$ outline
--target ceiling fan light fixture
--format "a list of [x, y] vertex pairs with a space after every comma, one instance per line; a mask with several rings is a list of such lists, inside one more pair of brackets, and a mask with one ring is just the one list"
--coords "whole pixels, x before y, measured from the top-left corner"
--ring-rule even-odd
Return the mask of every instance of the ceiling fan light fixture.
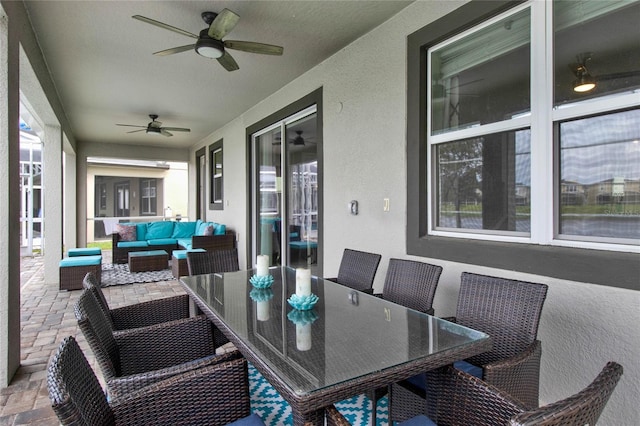
[[589, 74], [587, 73], [583, 75], [580, 75], [578, 79], [574, 81], [573, 88], [574, 92], [584, 93], [592, 90], [596, 87], [596, 83], [594, 78]]
[[148, 134], [157, 135], [161, 135], [161, 133], [162, 129], [158, 127], [153, 127], [149, 126], [146, 130], [147, 135]]
[[224, 45], [221, 41], [209, 38], [204, 38], [200, 37], [196, 43], [195, 48], [196, 52], [200, 55], [212, 59], [216, 59], [222, 57], [224, 54]]
[[595, 79], [588, 71], [584, 63], [585, 61], [590, 60], [590, 56], [584, 56], [589, 54], [583, 54], [583, 58], [579, 56], [578, 59], [583, 61], [582, 62], [575, 71], [575, 74], [577, 78], [573, 83], [573, 90], [576, 92], [583, 93], [588, 92], [592, 90], [596, 87], [596, 83]]

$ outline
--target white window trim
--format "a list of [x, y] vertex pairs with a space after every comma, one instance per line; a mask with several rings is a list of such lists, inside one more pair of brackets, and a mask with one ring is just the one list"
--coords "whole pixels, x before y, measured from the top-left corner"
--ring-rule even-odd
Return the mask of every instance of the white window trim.
[[[470, 34], [527, 8], [531, 10], [531, 35], [530, 39], [531, 61], [531, 113], [514, 119], [469, 127], [435, 135], [431, 135], [431, 101], [427, 100], [427, 154], [429, 169], [427, 175], [431, 196], [427, 197], [428, 235], [465, 239], [532, 244], [613, 251], [640, 253], [640, 247], [622, 239], [618, 242], [610, 238], [606, 242], [592, 241], [583, 241], [577, 236], [562, 236], [557, 233], [557, 207], [555, 203], [555, 168], [553, 131], [555, 122], [621, 109], [638, 106], [638, 91], [629, 94], [598, 98], [564, 105], [554, 108], [549, 108], [553, 103], [553, 73], [546, 70], [553, 69], [553, 2], [530, 1], [520, 6], [515, 7], [433, 47], [434, 51]], [[530, 234], [525, 236], [518, 232], [498, 233], [487, 230], [472, 231], [467, 229], [436, 229], [434, 207], [437, 181], [434, 177], [435, 163], [432, 148], [438, 144], [500, 132], [514, 130], [528, 127], [531, 132], [531, 170], [537, 173], [531, 176]], [[427, 75], [431, 76], [431, 55], [427, 52]], [[542, 37], [535, 30], [543, 26], [545, 30]], [[534, 141], [548, 141], [543, 144], [535, 144]]]

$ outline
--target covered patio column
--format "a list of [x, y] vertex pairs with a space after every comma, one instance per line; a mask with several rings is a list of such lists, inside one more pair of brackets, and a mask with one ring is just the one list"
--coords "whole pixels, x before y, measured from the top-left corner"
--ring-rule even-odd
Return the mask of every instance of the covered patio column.
[[3, 243], [3, 248], [0, 252], [0, 387], [6, 387], [19, 367], [20, 359], [20, 245], [19, 237], [20, 203], [19, 174], [19, 113], [20, 109], [19, 76], [19, 34], [17, 25], [9, 25], [8, 18], [0, 5], [0, 93], [2, 93], [0, 108], [0, 239]]

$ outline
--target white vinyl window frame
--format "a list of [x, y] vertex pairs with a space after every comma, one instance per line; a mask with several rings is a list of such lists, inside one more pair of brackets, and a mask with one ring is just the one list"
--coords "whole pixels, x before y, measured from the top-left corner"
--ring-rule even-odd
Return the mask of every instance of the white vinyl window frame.
[[[634, 245], [632, 241], [624, 241], [602, 238], [582, 238], [569, 235], [560, 235], [558, 231], [558, 207], [556, 200], [559, 187], [558, 170], [554, 156], [557, 143], [554, 139], [554, 124], [561, 121], [586, 117], [638, 106], [638, 93], [630, 93], [582, 101], [551, 108], [554, 102], [552, 95], [554, 82], [553, 63], [553, 2], [530, 1], [515, 7], [430, 48], [427, 54], [427, 75], [431, 77], [431, 50], [436, 50], [466, 37], [509, 16], [529, 8], [531, 19], [531, 32], [530, 43], [531, 55], [530, 102], [531, 112], [511, 119], [431, 135], [431, 99], [427, 97], [427, 149], [428, 165], [427, 176], [430, 195], [427, 199], [427, 233], [432, 236], [501, 242], [534, 244], [578, 248], [640, 253], [640, 245]], [[531, 129], [531, 180], [530, 235], [523, 235], [519, 232], [458, 229], [452, 230], [436, 229], [435, 224], [437, 188], [435, 152], [434, 147], [439, 144], [525, 128]]]

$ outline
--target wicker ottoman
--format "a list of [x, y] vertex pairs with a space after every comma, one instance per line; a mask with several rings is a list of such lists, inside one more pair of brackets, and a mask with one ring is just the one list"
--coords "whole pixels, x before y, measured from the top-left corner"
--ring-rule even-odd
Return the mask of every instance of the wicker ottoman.
[[83, 288], [83, 280], [87, 273], [93, 272], [99, 284], [101, 281], [101, 267], [102, 255], [88, 255], [86, 256], [80, 256], [70, 257], [63, 259], [59, 262], [59, 290], [75, 290]]
[[172, 274], [176, 279], [181, 276], [185, 276], [189, 275], [187, 260], [187, 252], [206, 252], [206, 250], [202, 248], [195, 248], [197, 249], [181, 250], [174, 250], [172, 253], [172, 260], [171, 262]]

